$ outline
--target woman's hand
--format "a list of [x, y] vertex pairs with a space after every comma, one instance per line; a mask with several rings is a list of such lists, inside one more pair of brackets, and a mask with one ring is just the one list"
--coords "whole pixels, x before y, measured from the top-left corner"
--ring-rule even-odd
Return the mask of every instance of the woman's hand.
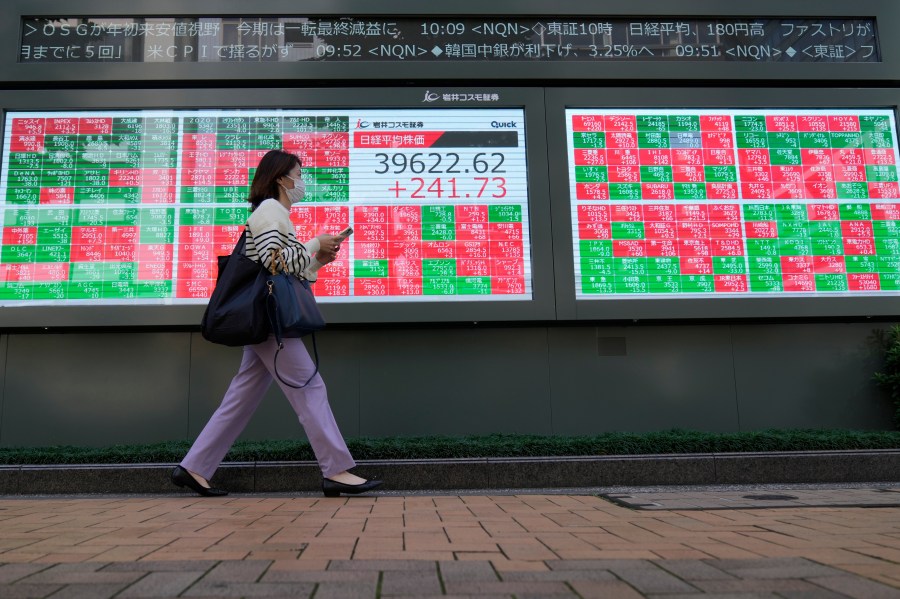
[[345, 239], [343, 237], [326, 234], [321, 234], [316, 237], [320, 243], [320, 252], [331, 253], [336, 254], [340, 247], [340, 243]]
[[325, 265], [335, 260], [337, 256], [337, 252], [327, 252], [320, 250], [315, 256], [315, 258], [320, 264]]

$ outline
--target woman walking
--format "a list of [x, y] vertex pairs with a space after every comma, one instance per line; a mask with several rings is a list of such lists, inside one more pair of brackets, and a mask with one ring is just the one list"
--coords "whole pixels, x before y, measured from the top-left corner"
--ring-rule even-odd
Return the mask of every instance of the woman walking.
[[[305, 188], [301, 176], [301, 164], [298, 156], [279, 150], [271, 150], [260, 160], [250, 188], [251, 213], [248, 219], [245, 255], [269, 268], [273, 249], [280, 248], [288, 273], [315, 282], [319, 268], [335, 259], [344, 237], [322, 234], [304, 244], [297, 240], [290, 218], [290, 207], [303, 199]], [[242, 362], [221, 403], [185, 457], [172, 473], [171, 478], [176, 485], [189, 488], [203, 496], [224, 496], [228, 491], [211, 487], [208, 482], [231, 446], [245, 427], [273, 380], [276, 340], [271, 334], [265, 342], [244, 347]], [[334, 419], [321, 376], [317, 372], [305, 387], [299, 390], [278, 382], [304, 428], [323, 475], [322, 490], [326, 496], [363, 493], [381, 486], [381, 481], [364, 479], [348, 472], [355, 464]], [[280, 357], [280, 373], [285, 380], [301, 383], [314, 374], [315, 366], [300, 338], [285, 338]]]

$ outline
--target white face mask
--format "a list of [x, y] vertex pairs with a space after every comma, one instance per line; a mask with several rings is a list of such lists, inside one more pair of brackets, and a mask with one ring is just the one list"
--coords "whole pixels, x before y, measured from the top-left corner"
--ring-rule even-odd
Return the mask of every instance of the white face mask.
[[301, 179], [295, 179], [286, 174], [285, 176], [294, 182], [294, 187], [290, 189], [284, 188], [287, 196], [291, 204], [295, 204], [301, 202], [305, 196], [305, 181]]

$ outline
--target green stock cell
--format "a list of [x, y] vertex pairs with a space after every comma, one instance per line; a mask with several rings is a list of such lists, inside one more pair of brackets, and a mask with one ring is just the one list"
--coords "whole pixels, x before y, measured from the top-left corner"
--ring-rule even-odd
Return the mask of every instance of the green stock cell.
[[677, 275], [652, 275], [647, 278], [648, 290], [649, 293], [678, 293], [682, 292], [682, 277]]
[[457, 289], [459, 295], [491, 295], [491, 281], [490, 277], [457, 277]]
[[344, 133], [349, 132], [349, 117], [343, 116], [318, 116], [316, 119], [316, 125], [317, 131], [327, 132]]
[[109, 203], [140, 203], [142, 191], [140, 187], [110, 187], [108, 190], [108, 197]]
[[644, 276], [648, 275], [648, 269], [647, 258], [629, 258], [614, 258], [614, 266], [617, 277], [640, 276]]
[[576, 182], [587, 182], [604, 183], [608, 182], [608, 167], [604, 166], [575, 166], [575, 174]]
[[737, 147], [741, 149], [760, 149], [767, 148], [769, 143], [767, 134], [764, 132], [758, 132], [740, 131], [736, 133]]
[[687, 293], [711, 293], [715, 291], [715, 284], [713, 275], [682, 275], [681, 282], [682, 292]]
[[37, 240], [38, 244], [62, 244], [67, 245], [71, 243], [71, 227], [67, 226], [52, 226], [48, 227], [40, 227], [37, 232]]
[[780, 275], [759, 275], [751, 274], [749, 277], [750, 292], [781, 292], [784, 290], [782, 280]]
[[795, 149], [801, 147], [798, 133], [786, 132], [771, 132], [767, 134], [768, 146], [770, 148], [790, 148]]
[[356, 260], [354, 263], [354, 278], [386, 278], [388, 275], [388, 260]]
[[777, 239], [747, 239], [747, 250], [749, 256], [779, 256], [779, 245]]
[[68, 293], [68, 283], [64, 282], [41, 282], [33, 284], [32, 290], [33, 290], [31, 299], [38, 300], [62, 300], [67, 299]]
[[435, 278], [423, 278], [422, 287], [423, 295], [456, 295], [458, 288], [458, 282], [456, 277], [439, 277]]
[[669, 129], [668, 117], [665, 115], [638, 115], [636, 119], [637, 129], [638, 132], [663, 132]]
[[310, 133], [317, 132], [316, 117], [312, 116], [290, 116], [282, 118], [282, 130], [286, 133]]
[[92, 300], [101, 299], [103, 285], [101, 281], [72, 281], [68, 287], [68, 299]]
[[79, 208], [74, 211], [73, 225], [78, 226], [106, 226], [108, 208]]
[[770, 163], [777, 166], [786, 165], [797, 166], [802, 164], [802, 158], [801, 151], [797, 149], [778, 148], [770, 150]]
[[799, 221], [804, 223], [808, 221], [808, 212], [806, 206], [803, 204], [775, 204], [776, 214], [776, 218], [779, 222], [784, 221]]
[[891, 130], [890, 118], [888, 116], [878, 115], [861, 115], [859, 118], [861, 131], [887, 131]]
[[185, 117], [183, 120], [183, 132], [186, 134], [215, 134], [217, 130], [216, 117], [204, 117], [198, 116], [196, 117]]
[[143, 138], [142, 143], [141, 150], [144, 154], [152, 152], [174, 152], [178, 150], [179, 145], [177, 136], [171, 135], [151, 135]]
[[178, 156], [176, 152], [146, 152], [143, 157], [142, 168], [174, 168], [177, 166]]
[[648, 293], [649, 290], [648, 277], [644, 276], [625, 276], [614, 278], [615, 293], [628, 294], [639, 294]]
[[767, 130], [766, 117], [762, 115], [737, 115], [734, 117], [735, 127], [738, 132], [745, 131], [765, 132]]
[[799, 132], [799, 138], [800, 148], [805, 149], [831, 149], [831, 138], [827, 132]]
[[141, 168], [143, 161], [143, 154], [139, 151], [125, 152], [127, 151], [117, 152], [113, 151], [110, 155], [110, 161], [109, 165], [111, 169], [128, 169]]
[[173, 296], [173, 281], [165, 280], [167, 281], [138, 281], [134, 284], [135, 290], [135, 297], [144, 299], [157, 298], [165, 298]]
[[7, 184], [10, 187], [17, 187], [32, 188], [41, 187], [42, 171], [34, 169], [24, 169], [20, 170], [12, 170], [8, 171]]
[[842, 231], [840, 222], [832, 221], [811, 221], [808, 222], [809, 237], [816, 239], [842, 239]]
[[642, 187], [640, 183], [617, 183], [613, 184], [609, 184], [609, 192], [611, 200], [638, 200], [642, 199]]
[[40, 192], [36, 185], [35, 187], [23, 188], [8, 187], [6, 193], [5, 199], [7, 204], [18, 205], [36, 205], [40, 203]]
[[582, 275], [591, 275], [589, 276], [605, 275], [609, 276], [614, 274], [615, 270], [615, 259], [611, 258], [589, 257], [583, 256], [580, 260], [581, 271]]
[[34, 245], [4, 245], [0, 250], [0, 262], [5, 263], [31, 263], [35, 262], [37, 247]]
[[262, 150], [281, 149], [283, 144], [281, 135], [270, 133], [252, 133], [249, 137], [249, 148], [252, 150]]
[[867, 184], [863, 182], [836, 182], [837, 197], [842, 200], [869, 199], [869, 193]]
[[26, 152], [11, 152], [9, 155], [9, 169], [16, 170], [37, 170], [41, 168], [42, 164], [42, 155], [38, 153]]
[[584, 257], [596, 257], [609, 258], [613, 256], [613, 245], [611, 240], [580, 240], [579, 245], [580, 255]]
[[879, 272], [879, 258], [875, 256], [850, 255], [845, 257], [845, 262], [847, 273], [872, 273]]
[[134, 133], [114, 133], [111, 137], [111, 144], [110, 151], [112, 155], [118, 152], [139, 152], [142, 148], [142, 134]]
[[867, 181], [880, 182], [884, 181], [891, 182], [898, 180], [897, 169], [895, 165], [866, 165]]
[[706, 181], [711, 182], [737, 182], [737, 170], [735, 166], [704, 166], [704, 176]]
[[863, 141], [862, 134], [857, 132], [833, 132], [829, 134], [832, 148], [838, 149], [859, 148], [863, 147]]
[[422, 259], [422, 270], [423, 278], [446, 277], [453, 277], [457, 275], [457, 265], [455, 259]]
[[747, 273], [748, 268], [744, 257], [731, 256], [725, 257], [721, 256], [713, 257], [713, 274], [743, 274]]
[[862, 147], [869, 149], [888, 149], [894, 147], [894, 140], [893, 135], [890, 131], [878, 132], [866, 132], [862, 134]]
[[8, 209], [3, 212], [3, 226], [8, 227], [20, 227], [37, 226], [39, 223], [39, 211], [31, 209]]
[[222, 186], [220, 187], [215, 187], [215, 203], [228, 203], [232, 204], [244, 202], [246, 201], [249, 195], [249, 186]]
[[808, 239], [779, 239], [778, 242], [779, 254], [782, 256], [808, 256], [812, 255], [812, 240]]
[[185, 207], [179, 209], [179, 221], [180, 225], [199, 226], [215, 225], [216, 208]]
[[453, 224], [439, 223], [422, 224], [422, 239], [425, 241], [451, 241], [455, 240], [455, 227]]
[[625, 239], [645, 239], [644, 223], [640, 222], [611, 222], [612, 237], [614, 240]]
[[175, 221], [175, 208], [165, 208], [155, 207], [153, 208], [142, 208], [140, 214], [140, 224], [142, 227], [149, 226], [173, 226]]
[[74, 212], [70, 209], [51, 207], [45, 207], [38, 210], [31, 210], [36, 222], [39, 226], [70, 226], [74, 220]]
[[178, 130], [179, 117], [148, 117], [144, 119], [144, 131], [145, 135], [169, 134], [172, 135], [176, 134]]
[[692, 183], [674, 183], [674, 198], [680, 200], [703, 200], [707, 199], [706, 187], [702, 184]]
[[422, 224], [431, 224], [438, 223], [451, 224], [455, 223], [455, 208], [451, 205], [444, 206], [422, 206]]
[[0, 282], [0, 300], [13, 301], [24, 301], [33, 299], [33, 290], [34, 284], [30, 283]]
[[522, 206], [514, 204], [489, 205], [489, 223], [508, 222], [522, 222]]
[[40, 187], [74, 187], [76, 183], [76, 171], [72, 170], [65, 170], [55, 169], [48, 171], [42, 171], [40, 181]]
[[113, 117], [112, 128], [113, 132], [123, 132], [142, 133], [144, 128], [144, 119], [140, 117]]
[[309, 176], [311, 184], [324, 185], [339, 185], [344, 186], [349, 185], [350, 179], [349, 169], [345, 167], [328, 167], [326, 168], [317, 168], [305, 169], [304, 174]]
[[779, 257], [775, 256], [748, 256], [749, 268], [750, 275], [781, 275], [781, 262]]
[[[61, 158], [60, 154], [68, 154], [76, 152], [78, 145], [77, 135], [60, 135], [55, 134], [44, 136], [44, 147], [46, 151], [45, 160], [55, 158]], [[69, 155], [68, 158], [73, 160], [73, 156]]]
[[106, 222], [107, 226], [136, 226], [140, 224], [141, 218], [141, 211], [139, 208], [127, 207], [111, 207], [107, 209]]
[[139, 232], [139, 242], [142, 244], [170, 244], [174, 243], [175, 232], [173, 227], [165, 226], [141, 226]]
[[640, 132], [638, 135], [638, 148], [661, 149], [666, 149], [671, 147], [670, 135], [666, 132]]
[[573, 144], [575, 148], [594, 148], [599, 149], [606, 148], [606, 137], [604, 132], [573, 132]]
[[816, 291], [827, 292], [842, 292], [848, 290], [848, 285], [847, 276], [844, 274], [816, 274], [815, 279]]
[[221, 135], [230, 133], [241, 134], [248, 134], [250, 130], [250, 117], [230, 116], [225, 117], [216, 117], [216, 132]]
[[871, 220], [871, 210], [869, 204], [863, 204], [840, 204], [839, 208], [841, 220]]
[[249, 130], [252, 133], [279, 133], [281, 130], [281, 117], [277, 116], [257, 116], [253, 117], [250, 117]]
[[40, 263], [58, 263], [69, 262], [71, 253], [68, 242], [63, 243], [57, 243], [41, 244], [36, 247], [35, 262]]
[[790, 221], [779, 221], [777, 224], [779, 238], [785, 239], [802, 238], [809, 238], [810, 236], [808, 226], [806, 222]]
[[876, 238], [875, 243], [876, 253], [880, 256], [896, 256], [900, 255], [900, 239], [894, 238]]
[[249, 207], [223, 207], [214, 209], [214, 225], [242, 225], [246, 223], [249, 215]]
[[41, 167], [45, 171], [51, 169], [63, 171], [63, 172], [74, 171], [76, 167], [76, 161], [73, 154], [68, 152], [55, 152], [46, 156]]
[[668, 130], [675, 132], [685, 132], [700, 131], [700, 118], [696, 115], [668, 115]]
[[811, 240], [812, 244], [812, 255], [819, 256], [836, 256], [843, 255], [844, 251], [842, 239], [838, 238], [834, 239], [820, 238], [814, 238]]
[[74, 191], [74, 204], [109, 204], [109, 190], [105, 187], [76, 187]]
[[102, 286], [101, 295], [102, 299], [131, 299], [136, 298], [135, 283], [123, 281], [104, 281]]
[[69, 272], [69, 280], [75, 282], [99, 282], [105, 279], [107, 262], [90, 262], [88, 263], [78, 262], [71, 264]]
[[582, 292], [586, 294], [611, 294], [615, 293], [615, 288], [614, 277], [600, 276], [583, 276], [581, 280], [582, 284]]
[[669, 183], [673, 181], [672, 167], [668, 166], [640, 166], [640, 176], [642, 182], [646, 182]]
[[651, 275], [680, 275], [680, 263], [678, 258], [672, 257], [651, 257], [646, 259], [647, 263], [648, 273]]
[[900, 256], [879, 256], [877, 259], [877, 264], [878, 272], [883, 273], [900, 273]]
[[900, 274], [885, 273], [879, 276], [881, 290], [888, 291], [900, 291]]
[[216, 199], [216, 188], [211, 186], [188, 186], [186, 187], [181, 187], [179, 191], [179, 198], [181, 203], [215, 203]]
[[900, 221], [894, 220], [888, 220], [884, 221], [872, 221], [874, 236], [877, 237], [893, 237], [895, 238], [900, 237]]

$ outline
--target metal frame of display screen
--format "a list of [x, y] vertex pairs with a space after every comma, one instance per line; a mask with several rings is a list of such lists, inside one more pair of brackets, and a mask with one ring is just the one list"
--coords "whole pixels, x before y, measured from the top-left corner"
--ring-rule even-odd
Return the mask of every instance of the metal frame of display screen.
[[645, 89], [549, 90], [547, 95], [558, 313], [561, 319], [628, 319], [894, 316], [900, 304], [900, 205], [897, 107], [900, 95], [894, 90], [784, 89], [668, 89], [649, 91]]
[[0, 95], [3, 111], [2, 199], [3, 233], [0, 260], [0, 327], [197, 325], [215, 282], [217, 256], [230, 253], [248, 215], [247, 192], [258, 160], [270, 149], [284, 149], [302, 157], [307, 196], [290, 211], [297, 235], [303, 241], [323, 232], [335, 234], [347, 226], [355, 228], [337, 261], [322, 268], [314, 289], [330, 322], [419, 322], [551, 319], [555, 316], [550, 252], [533, 249], [550, 247], [547, 183], [543, 94], [535, 89], [411, 90], [218, 90], [10, 92]]

